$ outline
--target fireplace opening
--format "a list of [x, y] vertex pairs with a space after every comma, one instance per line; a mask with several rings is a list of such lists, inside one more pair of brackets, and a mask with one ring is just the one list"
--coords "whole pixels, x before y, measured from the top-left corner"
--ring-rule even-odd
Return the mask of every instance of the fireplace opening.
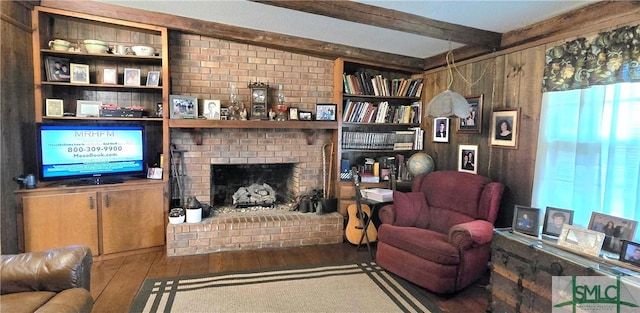
[[[270, 163], [268, 164], [211, 164], [211, 203], [215, 206], [232, 206], [245, 207], [253, 205], [262, 206], [272, 206], [276, 204], [289, 203], [295, 201], [297, 174], [298, 167], [297, 163]], [[244, 196], [238, 203], [234, 203], [234, 194], [237, 201], [241, 192]], [[273, 203], [268, 202], [273, 199]]]

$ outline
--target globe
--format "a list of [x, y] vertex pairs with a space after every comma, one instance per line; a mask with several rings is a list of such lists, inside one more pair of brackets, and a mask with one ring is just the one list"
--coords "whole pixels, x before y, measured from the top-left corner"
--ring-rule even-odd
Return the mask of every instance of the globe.
[[434, 162], [431, 156], [422, 152], [420, 152], [413, 155], [408, 159], [407, 166], [409, 173], [414, 176], [425, 174], [432, 172], [434, 168]]

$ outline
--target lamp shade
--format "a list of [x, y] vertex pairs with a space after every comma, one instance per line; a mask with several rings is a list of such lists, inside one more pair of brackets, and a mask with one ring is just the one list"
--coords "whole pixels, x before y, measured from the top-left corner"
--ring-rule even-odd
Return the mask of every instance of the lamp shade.
[[428, 103], [426, 111], [426, 117], [434, 118], [439, 117], [451, 117], [455, 116], [460, 118], [464, 118], [468, 117], [471, 105], [468, 102], [462, 95], [447, 89], [447, 90], [437, 95]]

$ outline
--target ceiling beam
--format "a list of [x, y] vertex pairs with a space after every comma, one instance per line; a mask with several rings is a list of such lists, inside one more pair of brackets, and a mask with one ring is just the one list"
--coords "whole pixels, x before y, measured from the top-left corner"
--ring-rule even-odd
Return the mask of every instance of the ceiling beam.
[[358, 23], [415, 34], [422, 36], [492, 49], [499, 47], [502, 37], [500, 33], [483, 30], [456, 24], [439, 21], [412, 14], [351, 1], [320, 0], [308, 1], [274, 0], [249, 0], [258, 3], [310, 13]]
[[291, 52], [331, 59], [342, 57], [381, 64], [412, 72], [421, 72], [424, 65], [424, 59], [399, 55], [316, 40], [245, 28], [173, 15], [91, 1], [42, 0], [40, 5], [44, 6], [128, 21], [133, 21], [165, 27], [169, 29], [226, 40], [239, 42]]

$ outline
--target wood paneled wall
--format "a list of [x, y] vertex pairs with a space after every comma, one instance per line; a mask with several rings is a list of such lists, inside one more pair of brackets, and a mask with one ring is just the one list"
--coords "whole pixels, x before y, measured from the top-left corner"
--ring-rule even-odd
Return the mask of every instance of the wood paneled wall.
[[0, 241], [2, 254], [18, 253], [18, 246], [16, 216], [16, 203], [13, 192], [20, 186], [12, 179], [26, 173], [36, 173], [36, 159], [34, 117], [34, 111], [33, 72], [31, 63], [32, 55], [31, 32], [31, 12], [32, 6], [29, 2], [6, 1], [0, 1], [0, 24], [2, 43], [0, 57], [2, 69], [0, 79], [1, 92], [0, 107], [1, 153], [0, 178]]

